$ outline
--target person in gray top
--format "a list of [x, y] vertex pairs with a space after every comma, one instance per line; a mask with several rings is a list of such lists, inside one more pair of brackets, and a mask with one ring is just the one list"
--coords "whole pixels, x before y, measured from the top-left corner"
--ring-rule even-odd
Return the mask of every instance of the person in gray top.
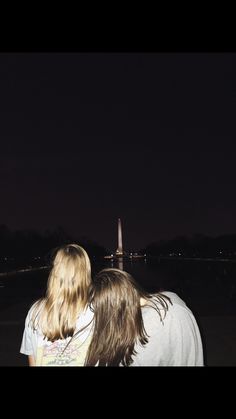
[[79, 245], [74, 243], [64, 245], [57, 249], [52, 262], [52, 266], [49, 274], [47, 288], [45, 295], [34, 303], [30, 309], [26, 317], [20, 352], [28, 356], [29, 366], [83, 366], [90, 340], [93, 317], [93, 312], [89, 309], [88, 304], [89, 287], [91, 286], [91, 267], [89, 258], [87, 252]]
[[90, 298], [90, 306], [94, 313], [93, 333], [84, 365], [91, 366], [204, 366], [201, 335], [194, 315], [184, 302], [177, 294], [168, 291], [155, 294], [149, 294], [141, 289], [131, 275], [124, 271], [117, 269], [102, 269], [94, 279]]

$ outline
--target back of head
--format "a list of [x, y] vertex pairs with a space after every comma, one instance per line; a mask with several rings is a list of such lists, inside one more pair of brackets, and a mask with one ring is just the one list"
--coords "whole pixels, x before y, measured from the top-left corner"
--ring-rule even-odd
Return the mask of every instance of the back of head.
[[140, 300], [142, 294], [133, 278], [126, 272], [116, 269], [104, 269], [98, 273], [94, 279], [92, 291], [90, 300], [91, 306], [94, 311], [94, 332], [88, 353], [86, 365], [109, 365], [118, 366], [119, 364], [128, 365], [132, 362], [132, 356], [134, 353], [134, 345], [139, 340], [143, 345], [147, 341], [142, 319]]
[[87, 304], [88, 291], [91, 281], [91, 267], [89, 258], [85, 250], [77, 244], [67, 244], [57, 250], [56, 254], [53, 261], [53, 266], [49, 277], [47, 293], [48, 298], [57, 299], [60, 295], [64, 301], [69, 303], [79, 299], [80, 302], [83, 307]]
[[40, 320], [40, 326], [45, 336], [52, 341], [70, 336], [72, 336], [75, 330], [78, 313], [84, 309], [88, 300], [88, 293], [91, 282], [91, 267], [89, 258], [85, 250], [77, 244], [68, 244], [58, 249], [53, 260], [53, 265], [49, 276], [46, 296], [41, 305]]

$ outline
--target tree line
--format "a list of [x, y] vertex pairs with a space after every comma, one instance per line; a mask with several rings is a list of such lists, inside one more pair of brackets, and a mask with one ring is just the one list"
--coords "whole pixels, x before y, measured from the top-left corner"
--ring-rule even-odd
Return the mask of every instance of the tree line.
[[103, 246], [92, 240], [86, 237], [75, 237], [65, 231], [63, 227], [59, 226], [51, 230], [46, 230], [43, 232], [39, 232], [32, 230], [18, 230], [14, 231], [10, 229], [5, 225], [0, 225], [0, 270], [3, 270], [4, 266], [13, 268], [30, 265], [31, 267], [36, 266], [47, 265], [49, 262], [52, 250], [64, 244], [73, 242], [78, 244], [85, 248], [90, 258], [99, 257], [103, 257], [108, 251]]
[[200, 234], [196, 234], [191, 237], [181, 236], [175, 238], [171, 240], [162, 240], [153, 242], [147, 245], [143, 250], [147, 255], [152, 256], [171, 256], [194, 257], [203, 257], [232, 258], [236, 257], [236, 234], [225, 235], [221, 235], [216, 237], [212, 237]]

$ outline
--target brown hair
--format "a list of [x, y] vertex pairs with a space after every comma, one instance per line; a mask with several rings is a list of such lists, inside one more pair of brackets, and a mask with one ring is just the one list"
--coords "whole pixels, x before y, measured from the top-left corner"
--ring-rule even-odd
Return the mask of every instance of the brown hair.
[[[141, 289], [137, 284], [131, 275], [124, 271], [117, 269], [104, 269], [98, 273], [94, 279], [92, 290], [90, 297], [90, 304], [91, 308], [94, 312], [94, 329], [92, 338], [87, 355], [85, 365], [90, 366], [117, 366], [122, 365], [127, 366], [132, 363], [132, 356], [136, 353], [135, 348], [135, 344], [139, 342], [144, 346], [148, 341], [148, 336], [144, 327], [141, 309], [140, 298], [144, 299], [149, 305], [156, 309], [161, 317], [158, 305], [153, 301], [152, 296]], [[160, 294], [156, 297], [165, 313], [168, 308], [165, 297]]]

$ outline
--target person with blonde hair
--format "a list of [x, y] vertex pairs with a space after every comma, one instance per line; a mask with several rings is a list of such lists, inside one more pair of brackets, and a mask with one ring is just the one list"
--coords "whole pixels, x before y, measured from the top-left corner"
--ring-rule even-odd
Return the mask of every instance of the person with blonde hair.
[[90, 341], [93, 313], [88, 306], [88, 295], [91, 284], [91, 267], [89, 258], [85, 250], [77, 244], [66, 244], [57, 250], [53, 261], [53, 265], [49, 275], [46, 293], [45, 296], [34, 303], [27, 314], [20, 352], [28, 356], [29, 366], [75, 366], [84, 365], [85, 357]]
[[93, 334], [84, 365], [91, 366], [203, 366], [203, 351], [201, 337], [197, 323], [193, 314], [183, 301], [177, 294], [167, 291], [151, 295], [140, 288], [131, 275], [124, 271], [117, 269], [103, 269], [94, 278], [90, 296], [91, 308], [94, 312], [94, 323]]

